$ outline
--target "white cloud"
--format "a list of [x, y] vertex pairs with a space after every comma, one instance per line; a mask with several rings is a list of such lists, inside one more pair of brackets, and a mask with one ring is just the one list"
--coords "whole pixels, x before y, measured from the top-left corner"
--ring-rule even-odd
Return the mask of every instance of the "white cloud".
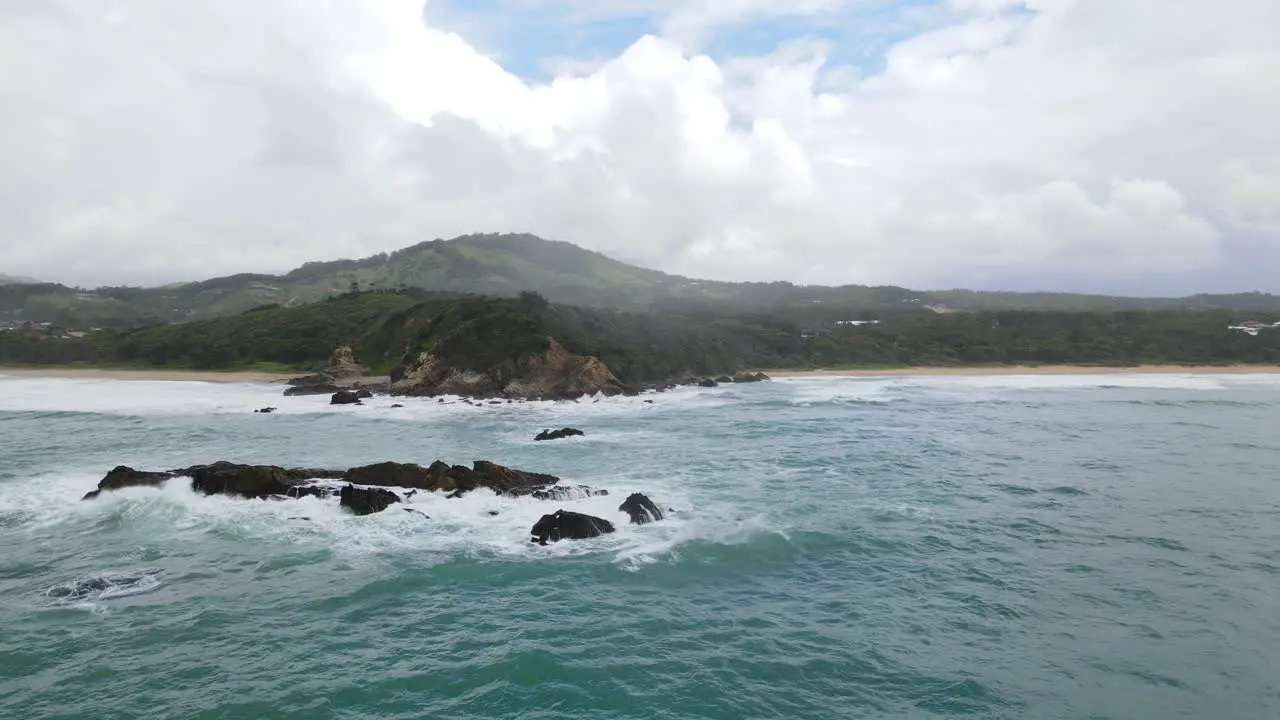
[[282, 270], [306, 260], [374, 253], [425, 239], [478, 231], [530, 231], [686, 274], [734, 279], [965, 285], [967, 272], [1134, 274], [1186, 272], [1230, 258], [1236, 233], [1280, 246], [1280, 51], [1269, 30], [1280, 24], [1280, 6], [1270, 0], [1169, 4], [1152, 0], [950, 0], [934, 27], [893, 45], [880, 72], [857, 74], [825, 65], [830, 45], [804, 40], [762, 57], [721, 60], [687, 53], [682, 30], [779, 14], [826, 13], [839, 3], [744, 0], [671, 5], [669, 37], [643, 37], [617, 56], [533, 86], [519, 79], [457, 35], [421, 25], [421, 5], [407, 0], [163, 1], [159, 0], [0, 0], [0, 225], [0, 272], [83, 282], [155, 282], [241, 271]]

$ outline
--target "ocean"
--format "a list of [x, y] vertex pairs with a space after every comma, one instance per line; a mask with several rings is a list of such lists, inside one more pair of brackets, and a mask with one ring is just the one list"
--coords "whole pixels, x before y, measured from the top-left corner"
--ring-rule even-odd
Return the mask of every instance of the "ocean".
[[[361, 407], [329, 407], [326, 398], [284, 398], [273, 385], [0, 378], [0, 718], [298, 718], [741, 719], [919, 718], [1270, 719], [1280, 712], [1280, 376], [1166, 375], [799, 378], [591, 402], [484, 405], [378, 398]], [[456, 500], [420, 493], [409, 504], [430, 518], [397, 509], [359, 518], [342, 513], [334, 500], [259, 501], [195, 496], [182, 480], [80, 500], [112, 466], [164, 469], [220, 460], [340, 468], [381, 461], [469, 463], [480, 458], [609, 490], [611, 495], [563, 502], [500, 498], [481, 490]], [[617, 522], [613, 536], [542, 546], [528, 542], [532, 522], [561, 506]], [[632, 527], [616, 506], [634, 490], [675, 511], [661, 523]], [[586, 437], [534, 443], [539, 429], [579, 427]]]

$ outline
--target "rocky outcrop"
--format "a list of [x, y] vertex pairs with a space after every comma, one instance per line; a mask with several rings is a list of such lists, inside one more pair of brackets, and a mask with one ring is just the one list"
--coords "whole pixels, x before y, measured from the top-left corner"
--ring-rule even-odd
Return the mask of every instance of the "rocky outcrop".
[[172, 472], [157, 472], [139, 471], [127, 466], [117, 466], [110, 471], [99, 483], [98, 487], [85, 495], [82, 499], [87, 500], [95, 498], [102, 492], [117, 490], [129, 487], [138, 487], [159, 486], [177, 475]]
[[332, 395], [330, 404], [335, 405], [360, 404], [362, 399], [360, 395], [357, 391], [349, 390], [340, 390]]
[[382, 488], [359, 488], [349, 484], [342, 487], [339, 492], [340, 506], [347, 509], [356, 515], [367, 515], [383, 511], [392, 504], [400, 502], [400, 498], [393, 492]]
[[284, 392], [284, 396], [306, 396], [332, 394], [343, 390], [339, 386], [322, 376], [307, 376], [303, 378], [298, 378], [288, 381], [292, 383], [296, 383], [287, 388]]
[[391, 394], [422, 396], [455, 395], [474, 398], [573, 399], [592, 394], [615, 395], [631, 393], [599, 358], [570, 353], [553, 338], [547, 338], [546, 349], [541, 353], [483, 369], [453, 366], [431, 351], [423, 353], [405, 369], [399, 380], [391, 384]]
[[[98, 488], [85, 495], [84, 500], [96, 498], [103, 492], [138, 486], [157, 486], [176, 478], [189, 478], [192, 490], [207, 495], [227, 495], [244, 498], [286, 501], [291, 498], [339, 496], [339, 503], [358, 515], [378, 512], [396, 502], [405, 502], [419, 491], [444, 492], [447, 498], [456, 498], [482, 487], [501, 495], [546, 500], [565, 501], [609, 494], [605, 490], [560, 484], [560, 478], [552, 475], [518, 470], [487, 461], [476, 461], [469, 467], [437, 461], [427, 467], [414, 464], [387, 462], [341, 470], [310, 468], [289, 468], [271, 465], [248, 465], [221, 461], [215, 463], [159, 472], [141, 471], [125, 466], [114, 467], [99, 483]], [[577, 520], [570, 520], [570, 526], [576, 527]]]
[[698, 381], [697, 384], [699, 387], [710, 388], [718, 387], [719, 383], [714, 379], [709, 378], [705, 378]]
[[353, 348], [349, 345], [344, 344], [337, 347], [332, 353], [328, 364], [322, 374], [337, 381], [346, 380], [363, 377], [370, 369], [358, 363]]
[[[389, 462], [349, 469], [342, 477], [344, 481], [359, 485], [399, 487], [450, 493], [450, 497], [459, 497], [477, 488], [486, 488], [497, 494], [519, 497], [530, 496], [546, 499], [560, 497], [562, 493], [574, 493], [572, 489], [555, 487], [561, 480], [556, 476], [513, 469], [487, 461], [476, 461], [471, 468], [459, 465], [451, 466], [441, 461], [424, 468], [420, 465]], [[595, 492], [588, 489], [577, 489], [580, 494], [584, 490]]]
[[552, 514], [543, 515], [531, 529], [531, 541], [544, 545], [566, 539], [585, 539], [597, 537], [615, 531], [614, 525], [607, 520], [589, 515], [561, 509]]
[[642, 493], [632, 493], [619, 507], [619, 511], [626, 513], [630, 518], [632, 524], [645, 524], [662, 520], [664, 516], [662, 512], [652, 500]]
[[533, 439], [536, 441], [543, 441], [560, 439], [575, 436], [585, 436], [584, 432], [575, 428], [566, 427], [558, 430], [550, 430], [544, 429]]
[[208, 465], [197, 466], [172, 472], [178, 475], [191, 477], [193, 490], [208, 495], [219, 494], [261, 499], [273, 496], [298, 497], [310, 495], [324, 495], [328, 492], [313, 484], [316, 479], [339, 479], [343, 473], [330, 470], [305, 468], [285, 468], [277, 466], [244, 465], [221, 461]]
[[749, 373], [751, 372], [738, 372], [733, 377], [733, 382], [738, 383], [751, 383], [771, 380], [765, 373], [761, 372]]
[[321, 373], [294, 378], [287, 381], [288, 388], [283, 393], [287, 396], [300, 396], [334, 394], [352, 385], [352, 381], [366, 375], [369, 368], [359, 364], [350, 345], [339, 345], [332, 353], [327, 366]]

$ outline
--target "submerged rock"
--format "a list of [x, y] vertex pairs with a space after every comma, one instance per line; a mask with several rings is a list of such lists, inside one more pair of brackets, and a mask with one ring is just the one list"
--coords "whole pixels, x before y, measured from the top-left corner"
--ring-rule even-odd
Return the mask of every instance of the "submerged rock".
[[400, 498], [393, 492], [382, 488], [370, 487], [360, 488], [350, 484], [342, 487], [339, 492], [340, 506], [346, 508], [356, 515], [367, 515], [383, 511], [392, 504], [400, 502]]
[[161, 570], [153, 568], [144, 569], [121, 573], [103, 573], [82, 578], [49, 588], [45, 594], [59, 603], [73, 603], [134, 595], [154, 590], [160, 586], [159, 576]]
[[659, 507], [649, 498], [645, 495], [640, 493], [633, 493], [619, 506], [619, 510], [628, 514], [632, 524], [645, 524], [662, 520], [664, 516]]
[[531, 541], [543, 545], [565, 539], [588, 539], [616, 531], [614, 525], [605, 519], [562, 509], [552, 514], [543, 515], [531, 529]]
[[253, 412], [257, 413], [267, 414], [275, 412], [278, 409], [274, 407], [263, 407], [265, 408], [258, 409]]
[[575, 428], [566, 427], [558, 430], [550, 430], [544, 429], [533, 439], [536, 441], [542, 441], [560, 439], [573, 436], [585, 436], [584, 432]]

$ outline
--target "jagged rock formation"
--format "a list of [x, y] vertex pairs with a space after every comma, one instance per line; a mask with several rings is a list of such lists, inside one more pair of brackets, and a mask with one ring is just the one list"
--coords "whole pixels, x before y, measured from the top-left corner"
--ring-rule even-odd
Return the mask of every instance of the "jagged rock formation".
[[584, 432], [575, 428], [566, 427], [558, 430], [550, 430], [544, 429], [533, 439], [536, 441], [543, 441], [560, 439], [573, 436], [585, 436]]
[[343, 344], [337, 347], [332, 353], [327, 366], [321, 373], [294, 378], [286, 382], [289, 386], [283, 393], [287, 396], [299, 396], [329, 394], [337, 393], [368, 372], [368, 368], [358, 363], [352, 346]]
[[642, 493], [632, 493], [619, 507], [619, 511], [628, 513], [632, 524], [645, 524], [662, 520], [664, 516], [662, 512], [652, 500]]
[[367, 374], [369, 368], [358, 363], [353, 348], [349, 345], [339, 345], [333, 352], [328, 364], [322, 374], [338, 381], [358, 378]]
[[562, 509], [552, 514], [543, 515], [531, 529], [531, 541], [544, 545], [564, 539], [587, 539], [614, 532], [615, 528], [613, 524], [601, 518]]
[[392, 394], [420, 396], [455, 395], [474, 398], [574, 399], [593, 394], [614, 395], [631, 393], [599, 358], [570, 353], [553, 338], [547, 337], [545, 351], [487, 368], [457, 367], [430, 351], [421, 353], [416, 360], [405, 368], [399, 380], [391, 384]]

